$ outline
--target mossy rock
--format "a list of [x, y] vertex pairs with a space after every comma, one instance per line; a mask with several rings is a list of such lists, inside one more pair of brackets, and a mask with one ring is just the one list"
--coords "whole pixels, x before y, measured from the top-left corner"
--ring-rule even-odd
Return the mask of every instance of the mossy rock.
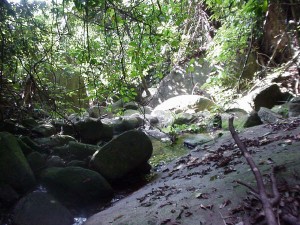
[[40, 151], [42, 151], [42, 147], [35, 142], [30, 138], [27, 136], [21, 136], [19, 139], [23, 142], [30, 148], [34, 151], [42, 152]]
[[27, 191], [35, 185], [36, 181], [33, 173], [21, 149], [15, 136], [7, 132], [0, 132], [0, 175], [1, 173], [0, 179], [0, 183], [10, 184], [14, 189], [21, 193], [23, 193]]
[[37, 126], [32, 129], [32, 132], [34, 132], [43, 137], [48, 137], [52, 135], [56, 134], [56, 128], [51, 124], [42, 124]]
[[137, 168], [142, 164], [148, 161], [152, 154], [153, 150], [152, 143], [148, 136], [142, 132], [133, 130], [132, 131], [128, 131], [120, 135], [105, 145], [98, 151], [94, 154], [91, 160], [91, 166], [97, 171], [105, 177], [110, 180], [118, 179], [124, 177], [127, 173], [131, 172]]
[[43, 170], [40, 176], [41, 180], [52, 193], [60, 199], [83, 202], [84, 203], [89, 203], [97, 201], [103, 199], [108, 199], [112, 197], [113, 191], [109, 183], [97, 172], [79, 167], [72, 166], [63, 168], [55, 167], [50, 168]]
[[84, 159], [88, 157], [93, 155], [96, 151], [100, 149], [100, 147], [96, 145], [92, 145], [80, 143], [72, 141], [70, 142], [69, 143], [69, 153], [75, 157], [77, 159]]
[[53, 147], [62, 146], [66, 145], [71, 141], [76, 141], [72, 136], [66, 135], [52, 135], [51, 137], [37, 138], [33, 140], [39, 144], [39, 145]]
[[41, 169], [45, 167], [46, 159], [47, 155], [39, 153], [40, 152], [32, 152], [27, 156], [27, 160], [30, 166], [34, 173], [36, 173], [41, 170]]
[[110, 140], [113, 136], [113, 129], [109, 126], [105, 124], [102, 123], [101, 120], [91, 119], [93, 118], [88, 118], [83, 121], [79, 121], [76, 125], [76, 127], [79, 133], [81, 141], [84, 143], [91, 144], [95, 144], [100, 141], [103, 140]]
[[19, 138], [17, 140], [20, 147], [25, 156], [27, 156], [29, 154], [33, 152], [33, 149], [24, 142]]

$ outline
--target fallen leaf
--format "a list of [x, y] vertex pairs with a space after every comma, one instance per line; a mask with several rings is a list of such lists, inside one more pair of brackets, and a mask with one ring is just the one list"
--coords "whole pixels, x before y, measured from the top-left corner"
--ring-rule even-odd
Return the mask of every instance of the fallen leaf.
[[201, 199], [208, 199], [209, 197], [210, 196], [206, 193], [196, 193], [196, 198]]
[[221, 209], [230, 204], [231, 204], [231, 201], [229, 200], [227, 200], [223, 202], [219, 207]]

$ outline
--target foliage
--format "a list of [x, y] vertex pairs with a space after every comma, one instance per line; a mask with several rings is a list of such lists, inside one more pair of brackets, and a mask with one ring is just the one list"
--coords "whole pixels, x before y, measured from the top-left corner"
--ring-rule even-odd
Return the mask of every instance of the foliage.
[[[198, 25], [198, 21], [189, 17], [191, 12], [196, 13], [194, 5], [202, 5], [196, 1], [185, 0], [179, 1], [136, 1], [64, 0], [62, 4], [54, 1], [48, 4], [39, 2], [30, 3], [25, 0], [18, 4], [8, 4], [0, 5], [1, 13], [1, 35], [2, 39], [1, 66], [1, 83], [14, 93], [13, 99], [17, 102], [18, 108], [29, 108], [40, 107], [50, 111], [79, 110], [86, 107], [86, 102], [92, 100], [96, 103], [108, 102], [121, 98], [125, 101], [139, 98], [142, 90], [146, 88], [142, 81], [157, 82], [169, 71], [172, 62], [178, 62], [180, 58], [186, 56], [199, 36], [194, 27]], [[180, 52], [176, 56], [174, 52]], [[79, 85], [70, 84], [75, 82]]]
[[248, 51], [251, 46], [252, 38], [258, 38], [261, 36], [262, 24], [268, 4], [268, 0], [252, 0], [248, 1], [242, 0], [235, 1], [231, 0], [222, 1], [218, 0], [205, 0], [206, 3], [213, 14], [212, 18], [221, 24], [220, 28], [218, 29], [209, 49], [207, 57], [215, 66], [215, 74], [210, 77], [209, 83], [212, 85], [227, 87], [232, 87], [236, 86], [240, 76], [242, 76], [241, 69], [247, 58]]

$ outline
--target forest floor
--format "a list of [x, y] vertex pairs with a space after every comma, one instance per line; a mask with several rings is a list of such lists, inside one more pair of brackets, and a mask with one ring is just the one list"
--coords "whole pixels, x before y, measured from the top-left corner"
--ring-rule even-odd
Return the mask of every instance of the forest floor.
[[[166, 165], [156, 174], [151, 182], [137, 191], [115, 203], [110, 207], [96, 214], [88, 219], [85, 225], [107, 225], [111, 224], [118, 225], [175, 225], [179, 224], [188, 225], [195, 225], [246, 224], [241, 221], [249, 220], [252, 224], [265, 224], [263, 217], [260, 212], [261, 207], [260, 202], [248, 193], [248, 188], [236, 182], [238, 180], [248, 184], [256, 189], [256, 182], [249, 167], [230, 134], [228, 133], [208, 144], [192, 150], [186, 155], [177, 159]], [[262, 173], [267, 185], [269, 181], [269, 177], [265, 175], [270, 173], [272, 165], [276, 166], [277, 185], [282, 196], [279, 213], [283, 212], [289, 198], [289, 206], [299, 211], [299, 205], [300, 187], [300, 119], [296, 118], [275, 124], [262, 125], [246, 129], [238, 135], [243, 140]]]

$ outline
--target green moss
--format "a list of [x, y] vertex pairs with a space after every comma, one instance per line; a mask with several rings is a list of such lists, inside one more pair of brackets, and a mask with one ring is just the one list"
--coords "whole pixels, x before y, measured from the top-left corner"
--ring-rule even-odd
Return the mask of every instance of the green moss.
[[0, 132], [0, 175], [1, 173], [0, 179], [0, 183], [6, 183], [11, 185], [12, 187], [21, 192], [25, 192], [35, 185], [35, 178], [31, 169], [18, 143], [16, 138], [11, 134], [6, 132]]
[[166, 143], [156, 139], [152, 139], [153, 151], [152, 157], [151, 157], [149, 161], [152, 166], [156, 166], [162, 163], [165, 163], [177, 158], [188, 153], [189, 150], [183, 145], [184, 140], [185, 136], [181, 134], [176, 142], [176, 144], [171, 145], [170, 143]]

